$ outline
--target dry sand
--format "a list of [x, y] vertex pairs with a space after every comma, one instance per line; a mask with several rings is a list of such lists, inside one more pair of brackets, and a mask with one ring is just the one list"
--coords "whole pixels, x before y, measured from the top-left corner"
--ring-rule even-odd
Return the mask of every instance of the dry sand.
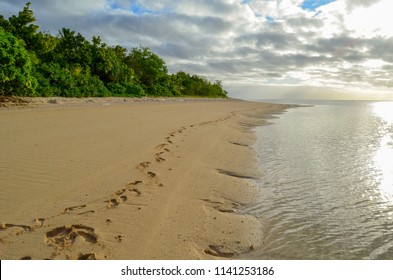
[[254, 154], [249, 145], [254, 142], [253, 125], [263, 125], [271, 114], [278, 113], [289, 106], [230, 100], [184, 99], [99, 99], [35, 99], [34, 106], [19, 108], [0, 108], [0, 259], [209, 259], [232, 258], [259, 246], [263, 229], [255, 217], [236, 214], [236, 209], [252, 201], [255, 190], [249, 178], [257, 176]]

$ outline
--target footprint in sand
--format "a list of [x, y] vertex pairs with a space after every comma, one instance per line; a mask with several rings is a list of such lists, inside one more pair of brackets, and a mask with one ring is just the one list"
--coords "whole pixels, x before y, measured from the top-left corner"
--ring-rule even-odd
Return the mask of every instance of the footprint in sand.
[[119, 190], [114, 193], [116, 195], [122, 195], [126, 190], [127, 192], [127, 188], [122, 188], [124, 189]]
[[7, 223], [5, 223], [0, 225], [0, 231], [3, 231], [10, 228], [20, 228], [24, 230], [25, 231], [30, 231], [33, 229], [29, 226], [23, 225], [19, 225]]
[[143, 183], [142, 181], [135, 181], [131, 183], [128, 183], [126, 187], [126, 188], [121, 189], [115, 192], [114, 195], [119, 196], [121, 195], [132, 188], [132, 187]]
[[158, 162], [166, 161], [166, 159], [161, 157], [156, 157], [156, 159], [154, 159]]
[[136, 196], [140, 196], [141, 194], [141, 193], [138, 189], [135, 188], [128, 190], [133, 193], [131, 194], [134, 194]]
[[111, 199], [106, 201], [104, 201], [108, 203], [107, 208], [113, 208], [118, 206], [119, 204], [118, 200], [116, 199]]
[[58, 227], [47, 232], [46, 235], [46, 242], [52, 245], [54, 245], [60, 248], [64, 248], [70, 246], [74, 243], [77, 238], [80, 238], [89, 243], [97, 243], [97, 237], [94, 232], [94, 228], [82, 225], [72, 225], [68, 227], [66, 226]]
[[168, 145], [166, 144], [158, 144], [160, 145], [156, 146], [156, 149], [161, 149], [165, 147], [166, 146]]
[[116, 238], [115, 239], [119, 242], [121, 242], [123, 237], [125, 236], [122, 235], [118, 235], [114, 237]]
[[147, 162], [143, 162], [138, 165], [137, 168], [142, 169], [148, 168], [151, 164], [151, 162], [145, 161]]
[[135, 186], [143, 183], [143, 181], [135, 181], [133, 182], [128, 184], [128, 186]]
[[147, 174], [150, 178], [154, 178], [157, 177], [157, 174], [153, 172], [149, 172], [151, 171], [147, 172]]
[[167, 140], [167, 143], [171, 144], [174, 142], [170, 139], [173, 138], [169, 136], [169, 137], [164, 138]]
[[155, 159], [157, 162], [161, 162], [166, 160], [166, 159], [161, 157], [161, 155], [165, 152], [160, 152], [155, 154]]
[[64, 209], [63, 208], [62, 214], [69, 213], [75, 210], [81, 209], [86, 207], [86, 204], [82, 204], [84, 205], [72, 206], [74, 207], [68, 207]]

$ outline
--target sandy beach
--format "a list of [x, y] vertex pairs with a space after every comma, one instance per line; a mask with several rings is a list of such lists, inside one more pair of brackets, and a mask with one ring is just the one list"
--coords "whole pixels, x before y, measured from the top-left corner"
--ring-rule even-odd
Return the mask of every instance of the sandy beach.
[[265, 124], [267, 118], [286, 109], [286, 105], [256, 103], [236, 100], [184, 99], [139, 99], [135, 100], [117, 99], [46, 99], [40, 98], [23, 108], [13, 107], [0, 109], [0, 259], [211, 259], [234, 258], [259, 246], [263, 228], [255, 217], [237, 214], [238, 208], [252, 201], [255, 190], [250, 180], [258, 175], [255, 164], [255, 154], [250, 146], [255, 141], [252, 126]]

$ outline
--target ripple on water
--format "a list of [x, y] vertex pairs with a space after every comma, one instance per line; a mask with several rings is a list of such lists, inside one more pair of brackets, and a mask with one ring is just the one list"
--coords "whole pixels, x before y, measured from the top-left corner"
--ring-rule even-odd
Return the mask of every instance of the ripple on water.
[[[258, 184], [259, 192], [255, 202], [247, 207], [243, 211], [257, 216], [264, 225], [263, 247], [244, 257], [262, 259], [393, 259], [393, 194], [393, 171], [393, 156], [388, 159], [383, 154], [393, 155], [392, 139], [393, 133], [393, 113], [393, 103], [384, 104], [361, 102], [344, 102], [327, 105], [293, 109], [274, 121], [273, 125], [256, 128], [257, 142], [254, 147], [259, 156], [262, 176]], [[383, 114], [379, 113], [378, 108], [383, 108]]]

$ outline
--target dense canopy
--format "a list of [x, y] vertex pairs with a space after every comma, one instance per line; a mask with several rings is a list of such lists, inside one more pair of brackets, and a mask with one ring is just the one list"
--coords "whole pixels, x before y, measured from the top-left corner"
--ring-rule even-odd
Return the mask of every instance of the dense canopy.
[[6, 19], [0, 14], [0, 61], [1, 65], [0, 78], [0, 95], [7, 96], [50, 96], [83, 97], [124, 96], [134, 97], [149, 96], [184, 96], [227, 97], [227, 92], [223, 89], [221, 81], [211, 82], [204, 78], [196, 75], [191, 75], [182, 71], [175, 74], [169, 74], [164, 60], [154, 53], [147, 47], [142, 46], [133, 48], [129, 51], [120, 45], [109, 46], [98, 36], [93, 36], [91, 42], [80, 34], [67, 28], [62, 28], [56, 36], [46, 32], [39, 31], [39, 26], [34, 24], [36, 20], [33, 12], [30, 8], [30, 3], [27, 3], [21, 12]]

